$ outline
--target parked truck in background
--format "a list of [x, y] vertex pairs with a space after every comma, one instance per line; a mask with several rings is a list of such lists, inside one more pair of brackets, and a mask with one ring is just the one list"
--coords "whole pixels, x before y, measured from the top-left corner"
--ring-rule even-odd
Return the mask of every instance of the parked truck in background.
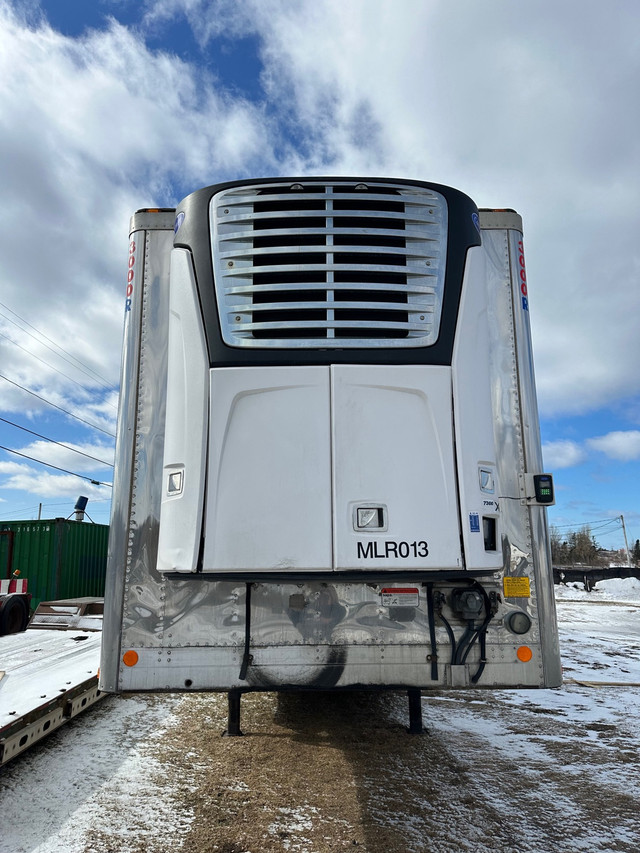
[[26, 629], [30, 615], [31, 595], [28, 591], [28, 580], [20, 578], [18, 572], [5, 579], [0, 580], [0, 636], [22, 632]]
[[553, 502], [553, 480], [543, 471], [535, 389], [521, 217], [512, 210], [481, 210], [462, 192], [436, 184], [391, 178], [310, 178], [243, 180], [207, 187], [186, 197], [175, 209], [140, 210], [131, 218], [122, 381], [104, 619], [101, 688], [108, 691], [218, 690], [237, 696], [249, 690], [406, 689], [414, 700], [430, 688], [550, 687], [560, 685], [561, 673], [545, 506]]

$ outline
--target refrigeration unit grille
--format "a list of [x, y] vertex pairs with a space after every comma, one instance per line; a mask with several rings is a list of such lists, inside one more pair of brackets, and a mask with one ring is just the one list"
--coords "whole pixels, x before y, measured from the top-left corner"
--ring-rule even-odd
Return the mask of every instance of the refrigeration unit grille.
[[442, 303], [447, 242], [447, 205], [443, 196], [424, 187], [399, 183], [300, 182], [237, 186], [214, 195], [211, 202], [212, 249], [216, 294], [223, 339], [229, 346], [271, 348], [344, 348], [429, 346], [437, 341]]

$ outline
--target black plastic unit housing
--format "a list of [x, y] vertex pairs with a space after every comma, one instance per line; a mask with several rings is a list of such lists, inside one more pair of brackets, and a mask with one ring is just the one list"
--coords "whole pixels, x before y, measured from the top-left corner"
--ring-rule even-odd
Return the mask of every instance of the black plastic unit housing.
[[[268, 178], [221, 183], [204, 188], [188, 195], [177, 205], [176, 215], [185, 214], [173, 245], [190, 250], [192, 255], [199, 298], [203, 316], [210, 363], [212, 367], [259, 365], [263, 366], [349, 364], [420, 364], [451, 365], [452, 356], [467, 250], [482, 243], [477, 223], [478, 210], [474, 202], [458, 190], [434, 183], [384, 178], [334, 177], [306, 177]], [[222, 341], [216, 300], [211, 248], [210, 202], [213, 196], [223, 190], [244, 185], [257, 186], [261, 184], [330, 183], [338, 180], [355, 184], [363, 182], [372, 187], [379, 183], [424, 187], [439, 193], [446, 199], [448, 210], [448, 239], [443, 304], [439, 336], [433, 345], [419, 347], [331, 348], [316, 347], [283, 349], [253, 347], [247, 348], [229, 346]]]

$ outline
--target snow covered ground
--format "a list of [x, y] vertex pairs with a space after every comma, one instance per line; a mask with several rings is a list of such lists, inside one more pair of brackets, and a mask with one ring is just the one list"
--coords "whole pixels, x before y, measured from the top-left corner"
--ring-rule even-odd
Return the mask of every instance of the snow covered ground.
[[225, 739], [218, 737], [226, 722], [226, 696], [182, 696], [112, 697], [0, 770], [1, 853], [161, 853], [169, 850], [256, 853], [260, 850], [311, 853], [358, 848], [377, 853], [460, 853], [546, 853], [550, 851], [635, 852], [640, 848], [640, 732], [636, 723], [640, 697], [640, 581], [602, 581], [591, 594], [573, 586], [556, 588], [566, 684], [560, 690], [461, 693], [445, 692], [424, 699], [425, 737], [406, 736], [407, 708], [405, 697], [393, 694], [325, 697], [256, 695], [243, 699], [243, 724], [251, 734], [244, 738]]

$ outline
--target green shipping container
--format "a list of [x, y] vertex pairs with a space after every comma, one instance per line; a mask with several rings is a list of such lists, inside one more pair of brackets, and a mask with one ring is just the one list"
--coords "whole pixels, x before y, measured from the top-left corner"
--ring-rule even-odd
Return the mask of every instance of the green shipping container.
[[36, 608], [40, 601], [74, 598], [87, 596], [102, 597], [104, 593], [109, 526], [58, 518], [50, 520], [0, 522], [0, 577], [6, 578], [19, 571], [19, 577], [28, 580], [28, 590], [32, 595], [32, 608]]

